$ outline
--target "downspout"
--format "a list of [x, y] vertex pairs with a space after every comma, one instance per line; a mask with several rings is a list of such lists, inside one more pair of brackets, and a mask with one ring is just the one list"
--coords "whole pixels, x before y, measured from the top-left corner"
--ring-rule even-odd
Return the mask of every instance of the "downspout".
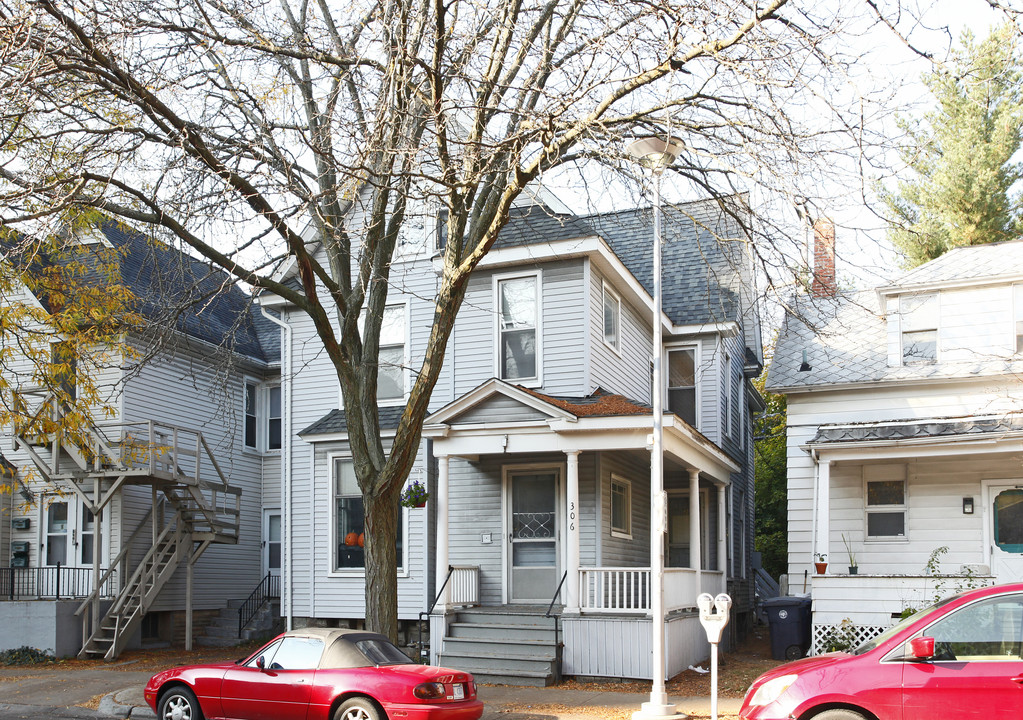
[[270, 314], [261, 305], [260, 309], [263, 316], [283, 329], [285, 337], [282, 349], [283, 358], [282, 371], [282, 381], [284, 416], [282, 436], [283, 446], [282, 458], [283, 472], [281, 489], [285, 531], [284, 533], [282, 593], [282, 613], [286, 619], [286, 629], [293, 630], [293, 587], [293, 559], [291, 495], [292, 445], [291, 435], [292, 417], [292, 370], [293, 362], [292, 343], [293, 329], [290, 324]]

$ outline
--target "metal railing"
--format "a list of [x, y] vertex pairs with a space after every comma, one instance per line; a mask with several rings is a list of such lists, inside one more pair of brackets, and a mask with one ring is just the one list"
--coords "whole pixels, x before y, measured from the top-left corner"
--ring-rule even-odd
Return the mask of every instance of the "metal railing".
[[244, 627], [251, 621], [262, 607], [273, 598], [280, 598], [280, 587], [281, 581], [280, 576], [268, 572], [249, 596], [238, 609], [238, 637], [241, 638]]
[[563, 650], [562, 644], [560, 639], [559, 614], [552, 612], [569, 573], [565, 570], [545, 614], [545, 618], [551, 618], [554, 620], [555, 640], [555, 671], [554, 684], [560, 684], [562, 678]]
[[449, 566], [447, 574], [441, 586], [427, 611], [418, 613], [418, 639], [415, 645], [419, 649], [420, 661], [428, 663], [430, 643], [423, 641], [423, 631], [424, 623], [432, 614], [444, 591], [450, 582], [452, 586], [450, 604], [457, 605], [477, 605], [479, 601], [479, 566]]
[[[88, 597], [93, 591], [93, 567], [66, 567], [59, 564], [52, 567], [0, 567], [0, 599], [12, 600], [45, 599], [78, 599]], [[101, 597], [111, 597], [116, 586], [116, 571], [110, 571], [103, 574], [100, 592]]]

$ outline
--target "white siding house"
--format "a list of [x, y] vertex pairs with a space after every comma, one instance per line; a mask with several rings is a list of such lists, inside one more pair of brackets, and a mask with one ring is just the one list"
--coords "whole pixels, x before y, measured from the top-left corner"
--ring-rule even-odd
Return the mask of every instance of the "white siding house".
[[[805, 575], [812, 576], [815, 648], [831, 628], [846, 618], [864, 628], [862, 635], [887, 626], [907, 608], [918, 608], [944, 593], [973, 584], [1023, 580], [1023, 416], [1021, 292], [1023, 277], [1023, 242], [959, 248], [904, 275], [891, 285], [864, 292], [800, 299], [797, 317], [788, 316], [770, 370], [767, 388], [788, 398], [788, 494], [790, 587], [800, 589]], [[817, 554], [827, 555], [827, 573], [815, 573], [813, 562]]]
[[[664, 325], [665, 410], [669, 675], [707, 656], [708, 647], [693, 607], [700, 590], [729, 591], [735, 599], [734, 640], [753, 620], [748, 565], [752, 547], [752, 470], [749, 414], [760, 402], [748, 382], [761, 365], [758, 318], [749, 292], [745, 234], [717, 203], [701, 202], [666, 209], [663, 317], [652, 318], [650, 209], [581, 218], [540, 203], [519, 206], [493, 248], [471, 278], [431, 403], [413, 479], [425, 479], [432, 497], [426, 507], [403, 511], [397, 613], [407, 626], [429, 609], [432, 659], [472, 671], [482, 680], [548, 683], [560, 673], [588, 676], [651, 677], [649, 638], [651, 363], [652, 321]], [[364, 577], [361, 566], [361, 507], [350, 490], [346, 425], [336, 374], [318, 344], [309, 319], [274, 296], [260, 298], [284, 324], [282, 347], [286, 442], [282, 453], [283, 611], [291, 625], [358, 623], [364, 614]], [[388, 437], [401, 413], [413, 369], [420, 364], [435, 301], [437, 237], [430, 222], [392, 270], [388, 309], [394, 308], [392, 351], [404, 358], [405, 368], [381, 406], [381, 434]], [[531, 658], [516, 639], [534, 638], [543, 651]], [[349, 220], [355, 236], [361, 221], [357, 197]]]

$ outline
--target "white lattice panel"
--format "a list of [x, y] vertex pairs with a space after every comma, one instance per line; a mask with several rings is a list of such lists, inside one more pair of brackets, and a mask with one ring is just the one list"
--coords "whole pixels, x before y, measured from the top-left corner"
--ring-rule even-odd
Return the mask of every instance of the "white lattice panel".
[[810, 655], [817, 655], [825, 652], [824, 644], [830, 636], [835, 636], [850, 640], [850, 647], [855, 647], [875, 637], [889, 628], [882, 626], [856, 625], [849, 623], [827, 625], [814, 625], [813, 628]]

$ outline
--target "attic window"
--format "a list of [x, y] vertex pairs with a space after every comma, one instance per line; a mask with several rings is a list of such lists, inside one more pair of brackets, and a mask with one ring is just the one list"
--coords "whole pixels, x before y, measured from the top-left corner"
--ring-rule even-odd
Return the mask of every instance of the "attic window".
[[619, 297], [605, 284], [603, 288], [603, 326], [604, 342], [616, 351], [620, 351], [620, 328], [621, 302]]
[[919, 294], [900, 297], [900, 312], [902, 355], [903, 365], [925, 365], [937, 363], [937, 347], [939, 308], [937, 294]]

